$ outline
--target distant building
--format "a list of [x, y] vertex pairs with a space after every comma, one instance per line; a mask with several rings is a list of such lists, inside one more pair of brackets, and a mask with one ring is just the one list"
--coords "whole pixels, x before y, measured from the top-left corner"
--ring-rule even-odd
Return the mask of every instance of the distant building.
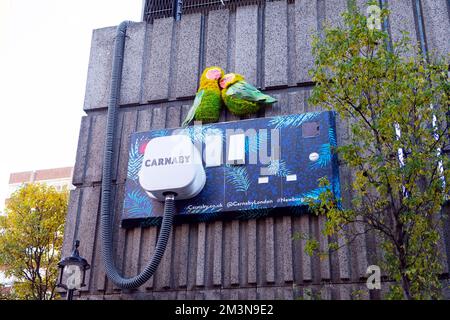
[[44, 183], [48, 185], [56, 188], [56, 190], [61, 191], [65, 187], [70, 190], [75, 188], [73, 187], [72, 182], [73, 167], [64, 167], [60, 168], [56, 168], [31, 171], [10, 173], [9, 186], [7, 198], [5, 202], [7, 203], [9, 197], [22, 186], [27, 183]]

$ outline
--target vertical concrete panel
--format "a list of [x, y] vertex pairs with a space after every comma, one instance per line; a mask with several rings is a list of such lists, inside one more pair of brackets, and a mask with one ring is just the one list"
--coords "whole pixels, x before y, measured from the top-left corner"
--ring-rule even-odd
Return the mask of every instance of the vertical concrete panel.
[[79, 206], [79, 201], [81, 201], [81, 197], [82, 189], [78, 188], [70, 191], [69, 201], [68, 208], [65, 225], [64, 234], [63, 247], [62, 245], [61, 255], [62, 257], [66, 256], [70, 256], [73, 248], [76, 224], [78, 214]]
[[449, 10], [450, 4], [444, 0], [423, 0], [422, 4], [424, 20], [427, 42], [429, 51], [430, 51], [442, 56], [447, 56], [450, 51], [450, 25]]
[[85, 183], [97, 182], [101, 181], [102, 169], [102, 165], [104, 149], [104, 145], [106, 125], [106, 114], [100, 114], [92, 117], [91, 124], [92, 128], [91, 134], [92, 138], [88, 147], [88, 151], [86, 159], [86, 164], [87, 166], [85, 176]]
[[204, 291], [204, 299], [207, 300], [219, 300], [221, 299], [220, 294], [220, 290], [208, 290]]
[[117, 183], [125, 183], [127, 175], [128, 159], [129, 155], [130, 141], [130, 135], [136, 131], [137, 117], [137, 111], [133, 110], [132, 111], [123, 112], [123, 118], [122, 131], [120, 135], [120, 140], [118, 143], [118, 148], [116, 148], [116, 153], [118, 156], [117, 168], [113, 171], [116, 172], [116, 177]]
[[189, 104], [183, 104], [181, 107], [181, 118], [183, 121], [186, 117], [191, 107], [191, 105]]
[[311, 36], [317, 33], [317, 22], [318, 18], [317, 5], [317, 0], [296, 0], [295, 3], [296, 43], [297, 65], [297, 73], [296, 82], [299, 83], [307, 82], [311, 81], [310, 76], [308, 74], [308, 70], [312, 68], [314, 64], [314, 61], [312, 53], [312, 40]]
[[146, 131], [150, 129], [151, 128], [152, 114], [152, 110], [150, 109], [144, 109], [146, 110], [142, 110], [138, 111], [137, 119], [136, 130], [137, 132], [142, 131]]
[[214, 243], [213, 238], [214, 240], [215, 227], [214, 222], [207, 222], [206, 225], [205, 249], [205, 269], [204, 274], [205, 272], [204, 280], [205, 284], [204, 285], [205, 288], [211, 288], [215, 285], [213, 284], [214, 256]]
[[[109, 288], [110, 293], [112, 286], [110, 282], [108, 284], [103, 258], [101, 252], [103, 244], [102, 245], [101, 228], [101, 224], [99, 220], [98, 222], [96, 233], [97, 233], [96, 238], [96, 251], [95, 258], [93, 262], [91, 267], [94, 274], [93, 277], [95, 280], [95, 286], [98, 291], [106, 292], [107, 288], [107, 283]], [[111, 198], [114, 208], [117, 209], [116, 207], [117, 187], [113, 184]], [[113, 219], [116, 218], [117, 215], [115, 210]], [[100, 204], [98, 210], [100, 212]], [[113, 221], [113, 225], [115, 226], [114, 221]], [[113, 235], [117, 235], [114, 232]], [[101, 193], [100, 196], [101, 199]]]
[[276, 298], [276, 287], [257, 287], [257, 295], [258, 299], [265, 300], [275, 300]]
[[296, 29], [295, 2], [288, 1], [287, 24], [288, 25], [287, 30], [287, 42], [288, 50], [287, 54], [288, 54], [287, 64], [288, 70], [287, 69], [288, 75], [288, 86], [295, 86], [297, 81], [296, 80], [297, 76], [296, 75], [298, 68], [297, 66], [298, 62], [296, 51]]
[[304, 239], [308, 239], [310, 236], [309, 220], [309, 216], [305, 214], [300, 217], [300, 232], [303, 237], [302, 238], [301, 243], [302, 265], [302, 280], [305, 281], [312, 281], [312, 267], [311, 258], [305, 251], [306, 244], [306, 240]]
[[[318, 235], [320, 246], [320, 250], [329, 253], [328, 246], [329, 245], [328, 240], [328, 236], [324, 235], [322, 231], [325, 227], [326, 219], [327, 218], [322, 215], [318, 217]], [[330, 262], [330, 257], [327, 255], [320, 259], [320, 274], [321, 280], [327, 280], [331, 279]]]
[[152, 118], [152, 123], [151, 130], [160, 129], [161, 129], [165, 128], [166, 118], [166, 108], [162, 107], [154, 107], [152, 111], [153, 111]]
[[248, 224], [244, 221], [240, 221], [239, 234], [238, 238], [240, 251], [239, 254], [239, 282], [240, 286], [245, 286], [248, 282], [248, 253]]
[[114, 39], [116, 31], [116, 27], [109, 27], [107, 28], [97, 29], [93, 31], [91, 45], [91, 49], [87, 76], [84, 106], [84, 110], [88, 110], [102, 107], [106, 107], [108, 102], [110, 81], [112, 64], [112, 55], [114, 44]]
[[226, 70], [225, 68], [226, 73], [233, 72], [237, 72], [235, 66], [236, 58], [235, 54], [236, 48], [236, 12], [237, 11], [233, 10], [229, 13], [228, 25], [227, 54], [227, 61]]
[[228, 34], [229, 12], [228, 8], [221, 10], [214, 10], [209, 12], [207, 28], [206, 41], [206, 52], [205, 63], [206, 67], [215, 65], [221, 67], [225, 70], [227, 66], [228, 44]]
[[153, 24], [152, 32], [148, 34], [150, 44], [148, 48], [149, 52], [145, 53], [147, 56], [144, 62], [149, 65], [146, 68], [146, 74], [144, 74], [142, 98], [143, 101], [163, 100], [168, 98], [169, 90], [169, 80], [171, 57], [172, 39], [172, 35], [174, 19], [170, 17], [168, 18], [156, 19]]
[[287, 73], [287, 67], [288, 57], [287, 52], [288, 48], [287, 25], [287, 2], [285, 1], [266, 2], [264, 30], [264, 85], [266, 88], [276, 86], [287, 85], [288, 80]]
[[304, 95], [303, 91], [296, 91], [292, 92], [289, 92], [287, 96], [288, 96], [289, 112], [291, 114], [299, 113], [303, 113], [305, 110], [305, 106]]
[[339, 26], [342, 27], [344, 26], [342, 14], [343, 13], [347, 10], [347, 0], [326, 0], [325, 5], [325, 16], [326, 24], [327, 22], [330, 26], [337, 27]]
[[322, 300], [331, 300], [332, 298], [332, 291], [330, 287], [331, 286], [325, 285], [324, 284], [321, 288], [320, 292], [320, 296]]
[[81, 185], [83, 182], [86, 165], [86, 158], [88, 149], [90, 134], [91, 121], [91, 117], [83, 116], [81, 119], [80, 129], [76, 157], [75, 165], [73, 171], [72, 184], [76, 186]]
[[250, 284], [256, 284], [257, 280], [257, 227], [256, 220], [252, 219], [247, 222], [247, 233], [248, 237], [247, 244], [248, 263], [247, 268], [247, 282]]
[[240, 251], [239, 240], [239, 236], [240, 220], [233, 220], [231, 223], [231, 249], [230, 256], [231, 254], [230, 279], [231, 285], [239, 284], [239, 269], [240, 265], [239, 256]]
[[289, 283], [294, 280], [293, 273], [293, 262], [292, 229], [292, 220], [290, 216], [284, 216], [282, 222], [282, 228], [283, 232], [281, 235], [281, 239], [277, 240], [282, 243], [282, 248], [283, 270], [283, 278], [284, 282]]
[[189, 224], [183, 224], [176, 228], [176, 254], [178, 266], [177, 270], [178, 270], [177, 274], [178, 278], [178, 286], [184, 289], [187, 285], [188, 259], [189, 234]]
[[265, 220], [265, 232], [266, 236], [265, 251], [265, 255], [266, 277], [266, 283], [275, 283], [275, 246], [274, 239], [275, 241], [274, 230], [274, 217], [267, 217]]
[[258, 50], [257, 45], [258, 23], [258, 6], [254, 5], [244, 6], [236, 8], [235, 59], [235, 72], [243, 75], [249, 83], [256, 85], [257, 81], [257, 64]]
[[[140, 249], [141, 254], [139, 266], [139, 271], [142, 272], [150, 260], [153, 255], [155, 249], [157, 238], [157, 229], [156, 225], [148, 228], [144, 228], [142, 231], [142, 237]], [[151, 277], [143, 286], [138, 289], [143, 292], [144, 290], [153, 288], [154, 278], [155, 277]]]
[[[125, 188], [124, 184], [115, 185], [116, 195], [114, 200], [115, 206], [113, 224], [113, 247], [115, 250], [114, 254], [116, 266], [121, 273], [125, 272], [124, 267], [125, 258], [124, 256], [125, 252], [126, 238], [126, 229], [120, 227], [121, 216], [123, 208], [124, 192]], [[113, 285], [108, 281], [108, 293], [115, 291], [121, 290], [121, 288], [114, 284]]]
[[214, 224], [214, 242], [213, 265], [213, 285], [218, 286], [222, 284], [222, 261], [223, 245], [222, 241], [223, 227], [223, 221], [216, 221]]
[[181, 110], [180, 106], [172, 106], [167, 109], [167, 121], [166, 128], [172, 128], [179, 127], [180, 125]]
[[344, 300], [351, 300], [352, 297], [352, 293], [353, 289], [351, 284], [342, 284], [338, 286], [339, 290], [339, 299]]
[[366, 241], [364, 231], [364, 225], [361, 223], [355, 223], [355, 230], [356, 234], [361, 234], [356, 237], [354, 245], [352, 255], [356, 257], [357, 265], [357, 278], [366, 278], [366, 271], [368, 266]]
[[338, 260], [339, 276], [341, 280], [346, 280], [350, 279], [349, 261], [348, 252], [348, 247], [345, 240], [344, 235], [338, 235], [337, 241], [338, 243], [339, 249], [337, 253], [338, 253]]
[[[80, 223], [77, 237], [80, 241], [80, 245], [79, 249], [80, 255], [88, 261], [93, 261], [94, 248], [93, 244], [95, 241], [96, 229], [98, 214], [98, 209], [100, 197], [100, 187], [88, 187], [83, 189], [83, 197], [79, 220], [84, 223]], [[82, 287], [81, 291], [86, 291], [90, 290], [91, 276], [91, 270], [88, 270], [86, 274], [86, 287]]]
[[197, 253], [196, 276], [196, 286], [204, 286], [205, 284], [205, 271], [206, 249], [206, 223], [202, 222], [198, 224], [198, 229], [197, 246], [198, 248]]
[[443, 266], [442, 273], [447, 274], [449, 273], [449, 269], [448, 260], [445, 243], [445, 229], [444, 231], [445, 224], [441, 223], [440, 223], [436, 221], [437, 225], [437, 230], [439, 234], [439, 239], [437, 245], [437, 249], [440, 263]]
[[336, 129], [337, 141], [338, 145], [343, 145], [348, 143], [350, 136], [350, 126], [348, 120], [346, 120], [342, 119], [338, 114], [336, 117]]
[[400, 40], [404, 31], [408, 32], [413, 44], [417, 43], [417, 38], [415, 26], [413, 6], [413, 1], [389, 1], [388, 7], [391, 12], [389, 22], [392, 40], [395, 42]]
[[[94, 247], [95, 245], [94, 259], [91, 264], [92, 271], [93, 275], [92, 276], [92, 281], [94, 282], [91, 286], [91, 292], [95, 293], [99, 293], [100, 290], [103, 293], [106, 289], [106, 278], [105, 267], [102, 254], [103, 246], [101, 234], [101, 223], [99, 217], [97, 223], [96, 237]], [[100, 205], [98, 210], [100, 213]]]
[[[187, 286], [188, 294], [190, 290], [195, 289], [196, 273], [197, 253], [197, 249], [198, 239], [197, 241], [198, 233], [198, 224], [190, 224], [189, 231], [189, 240], [188, 255], [187, 278]], [[189, 294], [188, 299], [193, 299]]]
[[231, 249], [231, 221], [227, 221], [223, 223], [223, 256], [223, 287], [229, 287], [231, 284]]
[[171, 288], [171, 282], [173, 272], [171, 267], [172, 265], [172, 256], [174, 237], [172, 232], [169, 238], [165, 252], [163, 256], [160, 264], [158, 267], [155, 277], [155, 279], [158, 285], [158, 288], [162, 289], [166, 289]]
[[194, 96], [197, 90], [197, 86], [199, 77], [199, 63], [201, 14], [189, 14], [191, 15], [186, 15], [177, 23], [178, 33], [177, 63], [176, 74], [174, 80], [176, 83], [176, 88], [174, 97], [179, 98], [183, 97]]
[[139, 258], [140, 250], [141, 232], [142, 228], [135, 228], [127, 230], [126, 235], [127, 238], [125, 252], [125, 265], [124, 269], [127, 277], [133, 277], [137, 275], [139, 271]]
[[302, 259], [303, 253], [300, 240], [298, 237], [301, 231], [300, 226], [300, 217], [295, 215], [292, 219], [292, 232], [295, 237], [295, 241], [293, 238], [293, 266], [294, 264], [293, 270], [294, 282], [293, 287], [295, 288], [298, 284], [302, 283]]
[[122, 72], [122, 77], [120, 97], [120, 105], [133, 104], [138, 104], [140, 101], [141, 81], [142, 73], [142, 68], [144, 49], [144, 43], [146, 28], [146, 23], [144, 22], [132, 24], [127, 28], [127, 35], [125, 43], [124, 62]]

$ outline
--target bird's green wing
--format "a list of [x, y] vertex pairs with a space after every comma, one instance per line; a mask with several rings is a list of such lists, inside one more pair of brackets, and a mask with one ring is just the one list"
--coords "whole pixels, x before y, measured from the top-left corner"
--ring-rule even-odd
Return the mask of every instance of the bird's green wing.
[[226, 95], [235, 97], [237, 98], [255, 102], [264, 102], [267, 98], [268, 96], [264, 94], [252, 85], [248, 83], [245, 81], [239, 81], [229, 87], [226, 92]]
[[197, 108], [199, 107], [203, 97], [205, 90], [203, 89], [196, 93], [196, 95], [193, 104], [188, 113], [185, 119], [182, 124], [182, 127], [186, 127], [194, 118]]

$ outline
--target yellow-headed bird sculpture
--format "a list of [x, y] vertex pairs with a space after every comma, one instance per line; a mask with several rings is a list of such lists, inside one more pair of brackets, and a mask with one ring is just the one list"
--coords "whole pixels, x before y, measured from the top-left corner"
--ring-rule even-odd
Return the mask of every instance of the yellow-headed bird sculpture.
[[217, 122], [219, 120], [222, 103], [221, 92], [219, 85], [219, 79], [225, 74], [222, 68], [216, 66], [212, 66], [205, 69], [201, 75], [199, 88], [196, 95], [192, 106], [182, 124], [184, 128], [193, 120], [200, 121], [203, 123]]

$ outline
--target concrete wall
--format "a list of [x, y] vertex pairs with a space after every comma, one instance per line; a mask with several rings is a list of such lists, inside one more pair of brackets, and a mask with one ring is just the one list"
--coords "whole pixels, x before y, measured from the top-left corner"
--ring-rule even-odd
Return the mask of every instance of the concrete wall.
[[[376, 263], [380, 253], [372, 235], [365, 236], [323, 260], [305, 255], [303, 241], [292, 241], [292, 234], [301, 231], [319, 238], [324, 248], [330, 239], [320, 234], [324, 219], [307, 215], [296, 217], [270, 217], [247, 221], [219, 221], [175, 226], [164, 257], [154, 277], [138, 290], [121, 290], [110, 283], [105, 276], [101, 254], [99, 222], [101, 171], [115, 27], [94, 30], [93, 34], [84, 106], [87, 115], [82, 117], [73, 183], [77, 188], [71, 192], [66, 228], [63, 255], [69, 255], [74, 239], [81, 239], [80, 253], [92, 264], [81, 298], [96, 299], [237, 299], [291, 299], [311, 295], [327, 299], [350, 299], [358, 289], [363, 291], [362, 298], [380, 298], [380, 293], [369, 293], [365, 286], [366, 266]], [[310, 35], [321, 29], [326, 20], [335, 25], [340, 23], [339, 13], [347, 7], [346, 0], [298, 0], [268, 2], [264, 5], [243, 6], [231, 11], [223, 9], [201, 14], [184, 15], [181, 21], [175, 22], [172, 18], [156, 19], [153, 24], [137, 23], [128, 28], [114, 163], [115, 238], [116, 262], [126, 276], [134, 275], [146, 265], [153, 250], [158, 231], [156, 227], [127, 229], [119, 228], [128, 153], [128, 139], [131, 132], [179, 126], [191, 104], [203, 66], [215, 64], [246, 75], [248, 80], [277, 97], [279, 102], [257, 116], [268, 116], [303, 112], [316, 109], [306, 102], [312, 86], [307, 71], [312, 64]], [[450, 25], [446, 0], [422, 0], [427, 47], [438, 52], [449, 52]], [[390, 32], [395, 39], [403, 28], [418, 36], [417, 14], [412, 0], [388, 1], [392, 9]], [[351, 138], [345, 123], [338, 122], [339, 144]], [[352, 173], [341, 167], [341, 179], [343, 186], [349, 185]], [[442, 245], [443, 263], [448, 271], [449, 246]], [[235, 120], [234, 116], [223, 110], [220, 121]], [[352, 195], [344, 188], [344, 196], [347, 202]]]

